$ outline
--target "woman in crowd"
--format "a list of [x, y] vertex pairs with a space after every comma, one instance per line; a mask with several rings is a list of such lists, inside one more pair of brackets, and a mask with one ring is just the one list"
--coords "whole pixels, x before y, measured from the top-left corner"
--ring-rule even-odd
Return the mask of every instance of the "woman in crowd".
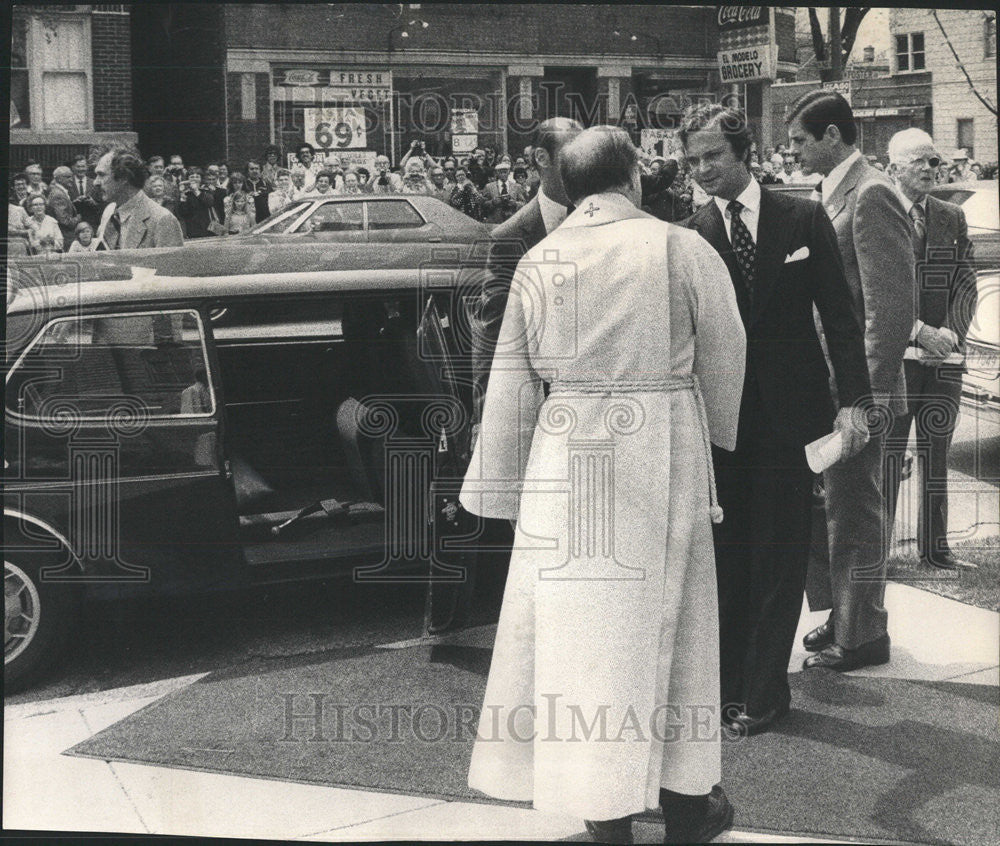
[[449, 202], [453, 206], [475, 220], [479, 221], [483, 220], [483, 197], [469, 179], [465, 168], [458, 168], [456, 172], [456, 186], [453, 190]]
[[363, 193], [361, 186], [362, 183], [358, 171], [351, 169], [346, 172], [343, 177], [344, 181], [343, 187], [341, 193], [347, 195], [355, 195]]
[[[8, 202], [8, 256], [27, 255], [29, 248], [29, 224], [28, 213], [17, 198], [16, 193], [12, 187]], [[25, 177], [23, 182], [26, 187], [27, 181]]]
[[[243, 234], [250, 231], [255, 222], [254, 210], [249, 195], [240, 188], [233, 187], [233, 191], [225, 199], [224, 225], [226, 234], [231, 235]], [[231, 180], [235, 179], [235, 173]]]
[[29, 247], [31, 253], [35, 255], [42, 255], [52, 252], [63, 252], [63, 235], [55, 218], [46, 215], [46, 199], [40, 195], [31, 196], [28, 206], [29, 217], [27, 226]]
[[267, 199], [268, 203], [269, 214], [274, 214], [294, 200], [295, 196], [291, 173], [289, 170], [281, 168], [276, 172], [276, 187], [274, 191], [269, 194]]
[[28, 179], [25, 173], [18, 173], [13, 178], [11, 182], [11, 189], [9, 195], [9, 203], [24, 207], [25, 202], [28, 196]]

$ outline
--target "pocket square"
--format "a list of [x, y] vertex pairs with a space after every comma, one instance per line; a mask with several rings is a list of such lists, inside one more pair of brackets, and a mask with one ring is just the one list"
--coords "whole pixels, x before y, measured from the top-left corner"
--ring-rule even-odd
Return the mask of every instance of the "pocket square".
[[810, 254], [808, 246], [804, 246], [785, 257], [785, 263], [789, 263], [799, 261], [808, 258]]

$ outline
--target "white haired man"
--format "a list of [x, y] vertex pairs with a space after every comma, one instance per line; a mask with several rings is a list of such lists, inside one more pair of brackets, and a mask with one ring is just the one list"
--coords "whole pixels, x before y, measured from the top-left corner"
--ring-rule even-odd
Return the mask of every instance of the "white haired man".
[[976, 306], [977, 292], [975, 273], [972, 266], [973, 249], [968, 237], [966, 220], [962, 208], [929, 195], [941, 157], [930, 135], [915, 127], [896, 133], [888, 142], [889, 172], [912, 223], [912, 236], [916, 265], [917, 315], [903, 361], [906, 382], [907, 410], [896, 416], [887, 441], [888, 465], [884, 491], [889, 519], [894, 517], [900, 481], [899, 469], [913, 423], [918, 453], [927, 458], [917, 463], [922, 466], [917, 534], [918, 553], [923, 564], [948, 570], [967, 565], [950, 551], [947, 539], [947, 456], [957, 419], [964, 365], [964, 340]]

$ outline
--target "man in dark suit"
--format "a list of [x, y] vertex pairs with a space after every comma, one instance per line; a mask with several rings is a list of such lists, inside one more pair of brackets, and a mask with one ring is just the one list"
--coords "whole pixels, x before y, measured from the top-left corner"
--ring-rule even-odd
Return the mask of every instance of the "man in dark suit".
[[[735, 452], [713, 449], [718, 495], [725, 519], [714, 527], [719, 594], [721, 687], [724, 718], [744, 734], [758, 734], [788, 712], [791, 700], [787, 671], [803, 597], [811, 533], [812, 479], [803, 446], [835, 429], [844, 434], [843, 459], [861, 450], [868, 434], [856, 425], [858, 402], [870, 392], [861, 327], [855, 319], [833, 228], [819, 203], [762, 189], [748, 170], [752, 137], [743, 114], [713, 103], [693, 108], [685, 117], [679, 134], [694, 178], [713, 199], [686, 221], [719, 252], [729, 269], [747, 336], [747, 364]], [[829, 372], [814, 325], [813, 306], [819, 311], [836, 377], [840, 412], [835, 416], [829, 388]]]
[[88, 165], [86, 156], [78, 155], [73, 158], [71, 166], [72, 179], [67, 188], [70, 198], [77, 213], [96, 231], [104, 204], [95, 194], [93, 180], [87, 175]]
[[869, 419], [872, 438], [854, 458], [835, 464], [824, 473], [829, 562], [822, 562], [806, 586], [811, 610], [832, 610], [827, 621], [804, 637], [804, 647], [813, 653], [803, 666], [845, 671], [889, 662], [890, 647], [884, 598], [888, 548], [883, 497], [883, 450], [888, 420], [906, 410], [906, 393], [902, 361], [914, 320], [914, 258], [910, 235], [911, 224], [895, 189], [884, 173], [872, 167], [855, 147], [857, 130], [850, 104], [839, 93], [817, 88], [799, 98], [792, 106], [788, 120], [790, 144], [806, 172], [825, 176], [819, 186], [822, 202], [834, 228], [858, 324], [864, 327], [865, 347], [872, 392]]
[[912, 127], [895, 134], [888, 144], [889, 172], [912, 223], [912, 236], [917, 275], [918, 313], [903, 360], [907, 397], [907, 411], [897, 416], [887, 442], [888, 463], [885, 494], [889, 527], [893, 526], [900, 481], [900, 470], [910, 432], [911, 423], [915, 423], [917, 450], [926, 460], [918, 462], [922, 468], [917, 536], [918, 552], [923, 563], [946, 570], [967, 565], [950, 551], [947, 539], [947, 456], [958, 415], [964, 360], [965, 337], [976, 306], [977, 286], [965, 216], [962, 208], [929, 195], [941, 158], [929, 134]]

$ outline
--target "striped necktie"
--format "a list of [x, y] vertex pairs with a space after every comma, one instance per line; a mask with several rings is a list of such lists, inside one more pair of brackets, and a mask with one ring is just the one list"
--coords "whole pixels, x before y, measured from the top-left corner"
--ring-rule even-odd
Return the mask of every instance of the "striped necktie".
[[913, 223], [913, 228], [912, 243], [915, 256], [918, 261], [923, 261], [925, 257], [926, 243], [926, 228], [925, 213], [924, 208], [920, 205], [914, 202], [909, 211], [909, 215]]

